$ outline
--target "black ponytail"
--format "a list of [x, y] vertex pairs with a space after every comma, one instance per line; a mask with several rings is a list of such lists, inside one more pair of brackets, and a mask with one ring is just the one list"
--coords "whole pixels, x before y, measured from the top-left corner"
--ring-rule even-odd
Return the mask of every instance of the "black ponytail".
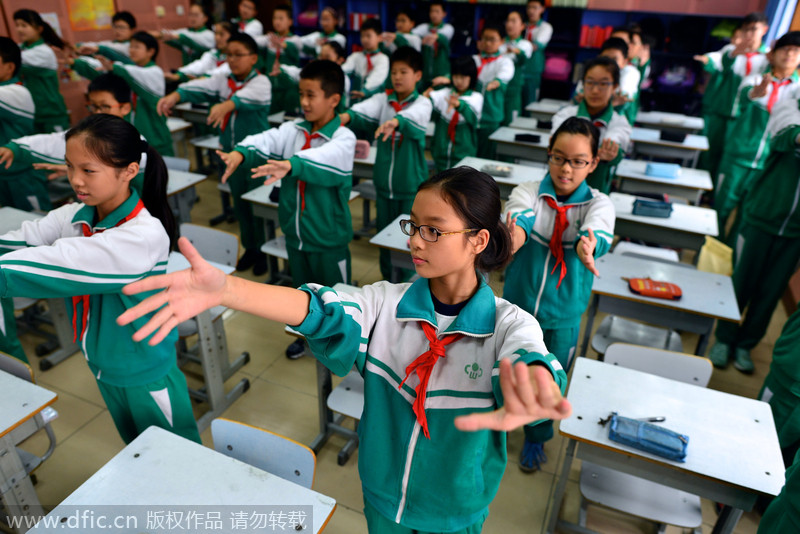
[[62, 49], [65, 47], [65, 43], [58, 35], [48, 23], [44, 21], [38, 12], [30, 9], [20, 9], [15, 12], [13, 16], [13, 20], [20, 20], [34, 27], [41, 28], [40, 32], [42, 40], [49, 45]]
[[176, 224], [173, 213], [168, 204], [166, 195], [168, 176], [167, 168], [160, 154], [143, 140], [135, 127], [121, 118], [107, 114], [93, 114], [84, 119], [66, 133], [66, 140], [78, 135], [83, 135], [86, 149], [105, 165], [120, 169], [126, 168], [132, 163], [139, 163], [143, 152], [147, 154], [147, 161], [141, 198], [148, 211], [161, 222], [170, 239], [170, 249], [174, 246], [176, 239]]
[[501, 218], [501, 204], [499, 188], [495, 180], [487, 174], [466, 166], [462, 166], [441, 172], [421, 184], [418, 190], [438, 189], [446, 202], [451, 205], [468, 228], [487, 229], [490, 235], [489, 241], [486, 247], [475, 259], [475, 268], [482, 272], [489, 272], [504, 268], [512, 259], [511, 238], [508, 230]]

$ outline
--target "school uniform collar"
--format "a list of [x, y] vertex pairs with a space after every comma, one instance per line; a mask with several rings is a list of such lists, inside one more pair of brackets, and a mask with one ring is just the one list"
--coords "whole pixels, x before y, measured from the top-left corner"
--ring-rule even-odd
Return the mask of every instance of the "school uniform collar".
[[33, 48], [37, 46], [45, 44], [43, 38], [40, 38], [32, 43], [28, 44], [24, 42], [20, 45], [21, 49], [25, 49], [25, 50]]
[[592, 122], [602, 122], [604, 126], [608, 126], [613, 117], [614, 112], [613, 107], [609, 104], [603, 112], [593, 118], [588, 111], [584, 100], [580, 102], [576, 116], [582, 118], [588, 119]]
[[252, 78], [256, 77], [259, 73], [254, 67], [247, 75], [243, 80], [238, 80], [233, 73], [229, 73], [228, 78], [233, 80], [237, 84], [243, 84], [249, 82]]
[[[593, 197], [591, 189], [584, 180], [576, 189], [565, 201], [560, 204], [565, 205], [572, 205], [585, 203], [591, 201]], [[553, 185], [552, 178], [549, 172], [548, 172], [543, 179], [539, 188], [539, 196], [549, 196], [558, 202], [557, 195]]]
[[321, 31], [322, 32], [320, 32], [323, 37], [327, 39], [331, 39], [335, 38], [338, 34], [338, 33], [335, 29], [334, 31], [328, 34], [325, 33]]
[[499, 57], [501, 55], [499, 51], [493, 54], [489, 54], [481, 53], [480, 56], [482, 59], [493, 58]]
[[[445, 331], [439, 334], [461, 333], [471, 337], [490, 337], [494, 332], [496, 317], [496, 307], [493, 292], [480, 274], [478, 274], [479, 288]], [[407, 289], [397, 306], [397, 319], [402, 322], [419, 321], [425, 321], [438, 329], [434, 307], [430, 291], [429, 280], [421, 277]]]
[[411, 94], [402, 101], [399, 101], [397, 95], [396, 91], [393, 89], [388, 89], [387, 92], [387, 99], [390, 101], [396, 101], [401, 104], [405, 103], [409, 103], [416, 99], [420, 95], [415, 88]]
[[15, 84], [21, 84], [19, 77], [15, 75], [16, 76], [14, 76], [8, 80], [3, 82], [0, 82], [0, 86], [12, 85]]
[[512, 39], [507, 37], [506, 40], [506, 42], [511, 43], [518, 43], [522, 41], [523, 40], [523, 36], [519, 36], [519, 37]]
[[188, 28], [187, 27], [188, 31], [197, 33], [202, 32], [207, 30], [209, 28], [203, 27], [199, 27], [201, 28]]
[[[789, 80], [793, 82], [797, 82], [800, 81], [800, 74], [798, 74], [798, 70], [796, 68], [789, 77], [781, 79], [782, 80], [775, 80], [773, 76], [773, 81], [776, 81], [781, 82], [788, 79]], [[769, 65], [764, 73], [768, 73], [772, 74], [773, 70], [771, 65]]]
[[[341, 125], [341, 121], [338, 115], [335, 115], [335, 117], [321, 128], [313, 133], [325, 138], [328, 140], [332, 139], [334, 134]], [[313, 125], [310, 121], [304, 120], [295, 124], [297, 128], [306, 132], [312, 134]]]
[[131, 213], [137, 205], [140, 199], [138, 193], [131, 187], [131, 194], [123, 203], [102, 220], [93, 225], [93, 223], [96, 212], [96, 207], [85, 205], [78, 210], [71, 221], [73, 225], [78, 224], [85, 224], [94, 230], [112, 228]]

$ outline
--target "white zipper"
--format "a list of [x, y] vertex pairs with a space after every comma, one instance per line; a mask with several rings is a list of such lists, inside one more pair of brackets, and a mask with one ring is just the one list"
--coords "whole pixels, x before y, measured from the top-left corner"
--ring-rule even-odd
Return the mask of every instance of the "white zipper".
[[302, 207], [301, 201], [300, 188], [299, 182], [297, 185], [296, 202], [296, 232], [299, 244], [298, 250], [302, 250], [302, 239], [300, 233], [300, 215]]
[[393, 198], [393, 186], [392, 188], [394, 162], [395, 148], [394, 140], [392, 140], [392, 144], [390, 165], [389, 169], [388, 178], [389, 198]]
[[544, 267], [545, 267], [542, 276], [542, 281], [535, 305], [533, 313], [534, 317], [538, 314], [538, 310], [545, 286], [546, 285], [548, 264], [551, 254], [549, 247], [548, 250]]
[[415, 449], [419, 436], [421, 427], [418, 421], [415, 421], [415, 425], [412, 434], [407, 451], [407, 456], [403, 474], [401, 490], [401, 499], [398, 508], [397, 514], [395, 518], [395, 523], [400, 523], [405, 507], [407, 496], [407, 489], [411, 466]]
[[800, 195], [800, 185], [796, 189], [792, 207], [781, 227], [778, 235], [782, 236], [790, 219], [794, 213], [797, 207], [798, 203], [798, 198]]

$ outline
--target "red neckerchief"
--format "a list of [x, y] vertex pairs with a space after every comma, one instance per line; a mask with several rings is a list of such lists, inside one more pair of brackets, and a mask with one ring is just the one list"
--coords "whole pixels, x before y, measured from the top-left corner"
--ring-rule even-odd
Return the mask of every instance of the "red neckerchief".
[[791, 83], [791, 79], [785, 79], [779, 82], [777, 81], [771, 81], [772, 87], [772, 91], [769, 97], [767, 104], [767, 109], [770, 114], [771, 111], [778, 99], [780, 88]]
[[455, 142], [456, 129], [459, 119], [460, 115], [457, 109], [454, 108], [453, 115], [450, 120], [448, 126], [448, 135], [453, 145]]
[[750, 52], [744, 54], [746, 58], [746, 76], [751, 74], [752, 67], [752, 57], [759, 55], [759, 52]]
[[[405, 108], [410, 102], [407, 100], [401, 104], [401, 103], [397, 101], [387, 100], [387, 101], [392, 107], [396, 114]], [[392, 145], [394, 149], [396, 129], [392, 134]], [[395, 92], [393, 89], [386, 90], [387, 97]]]
[[433, 46], [434, 50], [434, 56], [438, 55], [438, 30], [441, 26], [442, 28], [443, 23], [439, 24], [441, 25], [435, 26], [431, 24], [429, 26], [429, 33], [437, 34], [437, 40], [435, 41]]
[[525, 38], [529, 41], [533, 42], [533, 31], [541, 24], [542, 20], [543, 19], [539, 19], [535, 25], [527, 25], [526, 32], [526, 36]]
[[439, 339], [433, 327], [428, 322], [419, 322], [431, 347], [406, 367], [406, 375], [398, 389], [401, 389], [405, 382], [415, 370], [419, 379], [419, 383], [416, 389], [416, 398], [413, 404], [413, 410], [426, 438], [430, 439], [425, 409], [425, 403], [427, 395], [427, 386], [433, 369], [439, 358], [445, 358], [445, 346], [462, 338], [464, 334], [448, 334]]
[[366, 57], [367, 69], [367, 73], [371, 72], [373, 68], [371, 57], [375, 55], [379, 52], [377, 51], [364, 51], [365, 59]]
[[242, 20], [238, 24], [239, 28], [239, 32], [244, 32], [245, 26], [246, 26], [246, 22]]
[[500, 58], [500, 54], [493, 56], [481, 56], [481, 64], [478, 68], [478, 76], [480, 76], [482, 70], [486, 65], [495, 61]]
[[[229, 99], [239, 90], [245, 87], [250, 80], [246, 80], [239, 84], [231, 74], [227, 79], [228, 87], [231, 91], [227, 98]], [[221, 127], [221, 131], [224, 132], [229, 122], [231, 117], [234, 112], [232, 111], [227, 114], [223, 120]]]
[[[317, 132], [310, 134], [306, 130], [301, 130], [305, 137], [305, 142], [301, 150], [305, 150], [311, 148], [311, 140], [322, 136]], [[302, 180], [298, 180], [298, 185], [301, 198], [301, 214], [305, 208], [305, 194], [306, 182]]]
[[[90, 299], [90, 295], [72, 296], [73, 314], [73, 333], [74, 331], [73, 344], [84, 337], [87, 326], [89, 311]], [[137, 216], [144, 207], [141, 198], [130, 213], [113, 226], [116, 227], [121, 225]], [[101, 233], [106, 229], [100, 229], [96, 233], [88, 223], [83, 222], [81, 227], [84, 237], [89, 237], [97, 233]], [[78, 303], [82, 303], [82, 326], [79, 335], [77, 323], [77, 309]]]
[[572, 206], [559, 206], [554, 198], [545, 195], [544, 199], [549, 207], [556, 211], [556, 217], [553, 232], [549, 243], [549, 247], [556, 260], [556, 262], [550, 274], [552, 275], [560, 264], [561, 269], [558, 282], [556, 287], [558, 289], [567, 272], [567, 268], [564, 259], [564, 251], [562, 243], [563, 232], [568, 228], [568, 222], [566, 213]]

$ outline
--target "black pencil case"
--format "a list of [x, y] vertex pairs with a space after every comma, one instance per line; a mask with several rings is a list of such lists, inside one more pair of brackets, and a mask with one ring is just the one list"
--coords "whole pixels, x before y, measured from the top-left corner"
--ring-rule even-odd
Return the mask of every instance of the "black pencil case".
[[539, 143], [541, 140], [541, 136], [536, 134], [521, 133], [514, 136], [515, 141], [531, 143]]

